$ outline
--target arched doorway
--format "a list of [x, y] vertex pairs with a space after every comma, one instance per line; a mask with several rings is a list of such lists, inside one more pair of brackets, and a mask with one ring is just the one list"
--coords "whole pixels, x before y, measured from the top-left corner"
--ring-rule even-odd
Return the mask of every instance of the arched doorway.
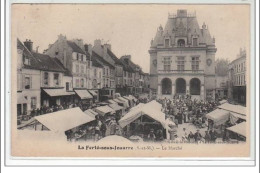
[[186, 81], [182, 78], [178, 78], [176, 81], [176, 94], [186, 94]]
[[200, 95], [201, 82], [200, 81], [198, 78], [194, 78], [190, 80], [190, 95]]
[[164, 95], [168, 95], [172, 94], [172, 81], [168, 78], [164, 78], [161, 83], [162, 85], [162, 94]]

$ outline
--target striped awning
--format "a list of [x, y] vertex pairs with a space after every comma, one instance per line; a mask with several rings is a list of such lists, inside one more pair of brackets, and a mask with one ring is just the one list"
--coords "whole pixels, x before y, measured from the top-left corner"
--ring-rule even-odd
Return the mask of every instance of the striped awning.
[[76, 93], [74, 92], [70, 92], [66, 91], [63, 89], [42, 89], [51, 97], [62, 96], [66, 96], [73, 95]]

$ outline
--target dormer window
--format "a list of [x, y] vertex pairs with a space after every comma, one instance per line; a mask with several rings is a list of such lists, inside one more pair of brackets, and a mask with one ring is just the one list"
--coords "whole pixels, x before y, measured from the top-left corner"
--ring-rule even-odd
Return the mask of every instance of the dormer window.
[[179, 39], [177, 43], [178, 47], [184, 47], [185, 45], [185, 40], [183, 39]]
[[28, 57], [24, 56], [23, 57], [23, 63], [26, 65], [30, 65], [30, 61]]
[[165, 47], [170, 47], [170, 39], [166, 38], [168, 39], [165, 39]]
[[193, 46], [198, 46], [198, 38], [193, 38]]

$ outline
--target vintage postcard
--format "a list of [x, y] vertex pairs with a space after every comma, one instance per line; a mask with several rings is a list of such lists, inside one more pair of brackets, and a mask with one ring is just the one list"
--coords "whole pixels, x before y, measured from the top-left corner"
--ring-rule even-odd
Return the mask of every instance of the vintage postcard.
[[252, 149], [252, 120], [255, 116], [251, 108], [254, 96], [250, 90], [252, 62], [255, 58], [252, 50], [254, 33], [251, 32], [252, 17], [251, 4], [104, 4], [20, 4], [12, 3], [11, 8], [11, 49], [12, 53], [11, 94], [11, 157], [84, 157], [115, 157], [198, 158], [203, 157], [248, 158]]

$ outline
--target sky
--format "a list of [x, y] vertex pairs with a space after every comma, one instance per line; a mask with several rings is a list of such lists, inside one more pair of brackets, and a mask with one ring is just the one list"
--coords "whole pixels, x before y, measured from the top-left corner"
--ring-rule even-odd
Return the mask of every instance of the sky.
[[22, 41], [28, 39], [32, 39], [34, 49], [39, 45], [39, 52], [41, 52], [57, 40], [59, 34], [66, 35], [67, 39], [71, 40], [75, 38], [79, 38], [83, 39], [84, 43], [93, 45], [95, 39], [101, 39], [104, 43], [108, 43], [112, 45], [112, 50], [118, 58], [124, 55], [131, 55], [133, 62], [141, 66], [144, 72], [149, 72], [150, 58], [148, 51], [150, 47], [150, 40], [155, 37], [157, 28], [161, 25], [164, 27], [168, 18], [168, 13], [176, 13], [178, 9], [187, 9], [191, 13], [195, 12], [200, 26], [205, 22], [210, 32], [211, 36], [215, 36], [217, 50], [216, 59], [221, 58], [228, 59], [231, 61], [235, 59], [241, 47], [246, 49], [249, 53], [250, 31], [250, 13], [248, 5], [160, 5], [152, 4], [148, 5], [140, 4], [131, 4], [116, 5], [108, 4], [104, 5], [86, 4], [54, 4], [50, 5], [46, 4], [13, 4], [11, 14], [12, 18], [11, 23], [13, 42], [17, 37]]

